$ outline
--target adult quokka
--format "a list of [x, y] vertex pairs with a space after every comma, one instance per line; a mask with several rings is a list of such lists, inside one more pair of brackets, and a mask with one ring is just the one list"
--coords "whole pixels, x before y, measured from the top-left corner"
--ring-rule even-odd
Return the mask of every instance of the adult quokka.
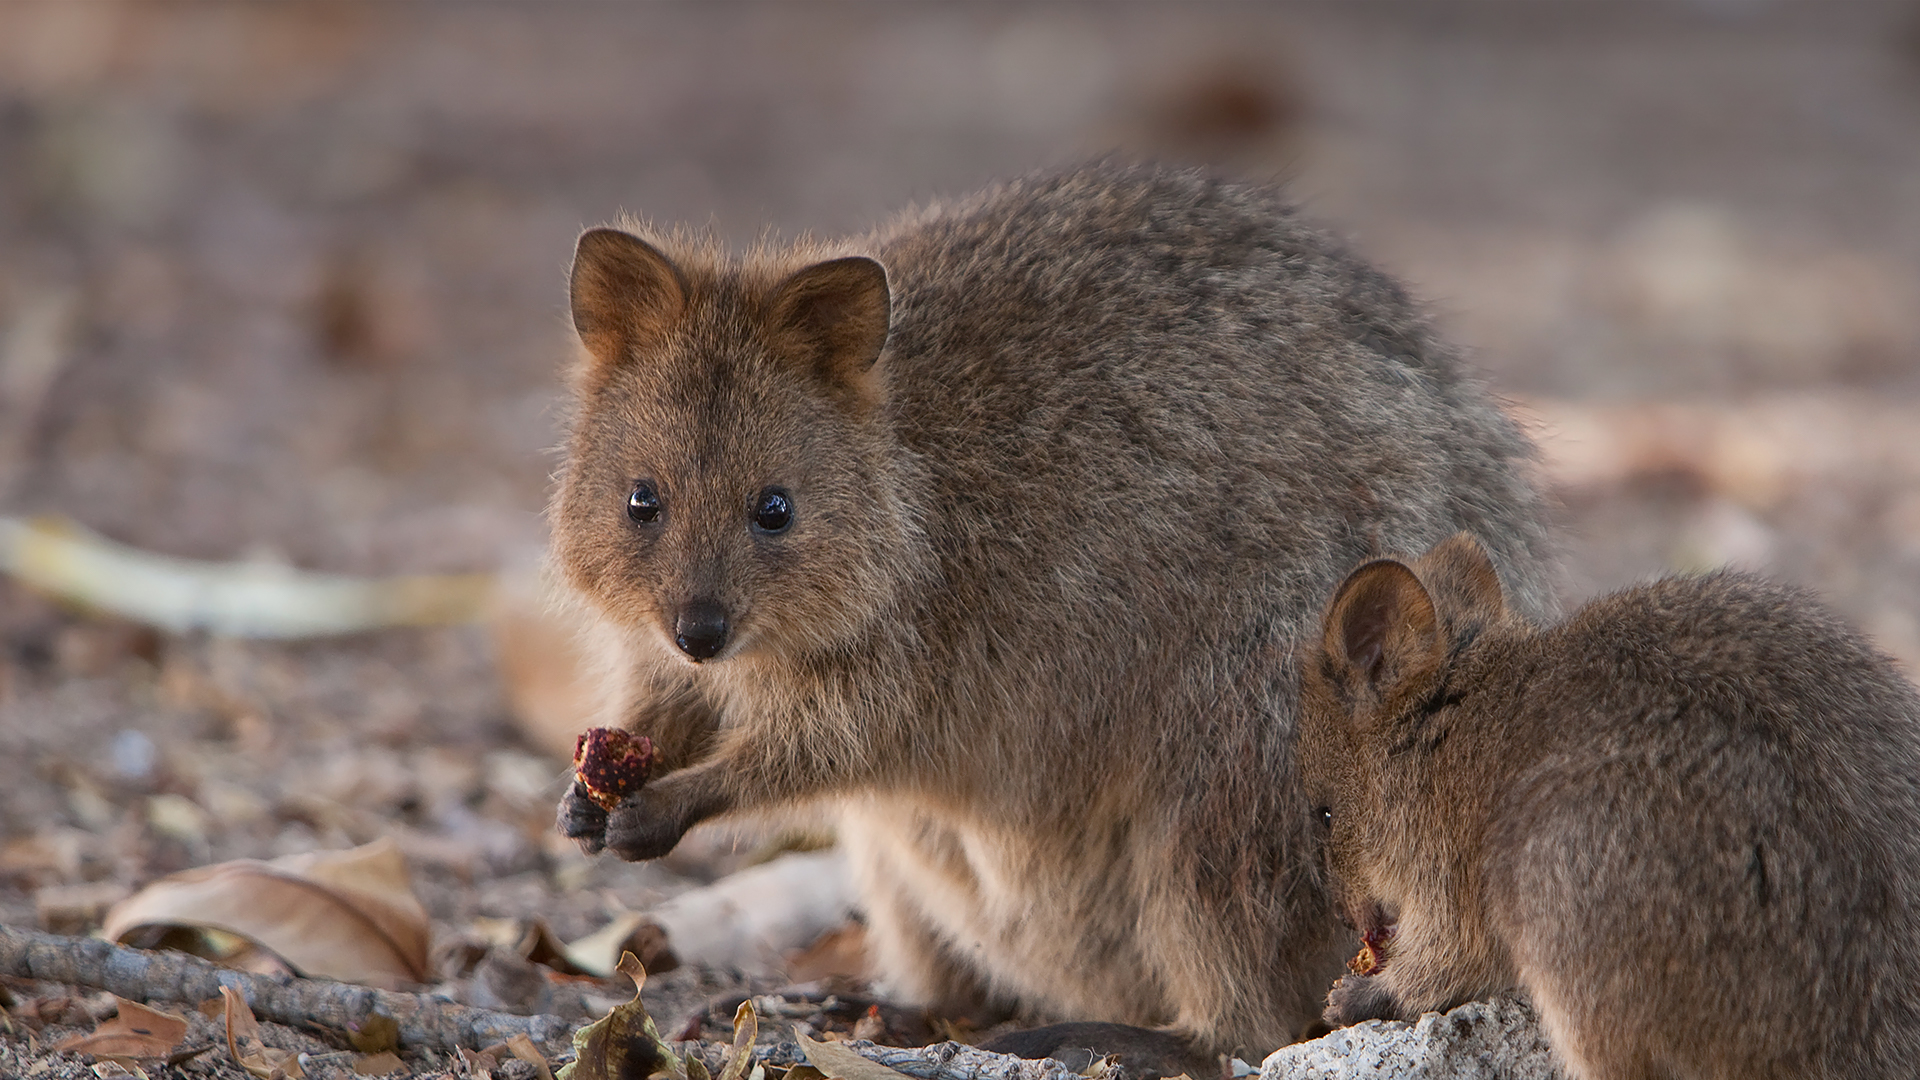
[[1424, 546], [1464, 528], [1488, 538], [1507, 584], [1531, 611], [1547, 604], [1540, 503], [1527, 477], [1531, 448], [1392, 282], [1301, 221], [1275, 193], [1186, 172], [1100, 165], [1031, 177], [908, 214], [864, 238], [728, 254], [699, 239], [630, 224], [581, 236], [571, 277], [572, 315], [584, 346], [565, 471], [552, 510], [555, 555], [571, 584], [626, 638], [622, 721], [657, 740], [671, 769], [609, 813], [571, 794], [559, 814], [565, 832], [631, 860], [664, 855], [694, 823], [733, 811], [823, 801], [836, 805], [858, 871], [877, 963], [893, 993], [947, 1010], [1012, 1005], [1029, 1016], [1165, 1025], [1209, 1049], [1273, 1049], [1314, 1020], [1350, 939], [1334, 925], [1299, 815], [1290, 758], [1296, 688], [1290, 650], [1343, 570], [1371, 552]]
[[1346, 579], [1325, 613], [1323, 639], [1305, 662], [1298, 764], [1342, 914], [1364, 935], [1363, 951], [1329, 997], [1329, 1022], [1408, 1018], [1516, 987], [1532, 996], [1551, 1044], [1580, 1080], [1639, 1078], [1908, 1078], [1920, 1059], [1920, 696], [1883, 656], [1802, 593], [1737, 573], [1671, 579], [1613, 594], [1542, 630], [1509, 608], [1487, 552], [1460, 536], [1411, 561], [1370, 561]]

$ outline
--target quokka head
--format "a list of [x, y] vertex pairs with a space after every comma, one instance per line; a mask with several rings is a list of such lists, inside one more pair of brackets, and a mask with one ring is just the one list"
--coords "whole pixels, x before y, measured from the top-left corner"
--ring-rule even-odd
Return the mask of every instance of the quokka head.
[[812, 259], [797, 253], [729, 262], [705, 244], [650, 243], [627, 231], [600, 228], [580, 237], [571, 276], [571, 312], [585, 352], [575, 378], [576, 404], [565, 467], [552, 511], [556, 558], [571, 582], [612, 619], [659, 643], [669, 656], [694, 664], [839, 646], [888, 608], [910, 554], [912, 523], [896, 476], [902, 456], [883, 423], [884, 396], [876, 368], [889, 330], [889, 290], [883, 266], [864, 256]]
[[1487, 630], [1519, 618], [1510, 614], [1491, 560], [1479, 542], [1461, 532], [1409, 562], [1380, 558], [1357, 567], [1336, 591], [1323, 615], [1321, 637], [1309, 648], [1303, 667], [1296, 760], [1306, 807], [1322, 848], [1336, 904], [1343, 917], [1363, 934], [1391, 935], [1393, 912], [1381, 899], [1404, 894], [1394, 883], [1412, 841], [1407, 829], [1448, 808], [1414, 806], [1429, 785], [1416, 781], [1422, 760], [1458, 717], [1469, 690], [1463, 679], [1473, 643]]

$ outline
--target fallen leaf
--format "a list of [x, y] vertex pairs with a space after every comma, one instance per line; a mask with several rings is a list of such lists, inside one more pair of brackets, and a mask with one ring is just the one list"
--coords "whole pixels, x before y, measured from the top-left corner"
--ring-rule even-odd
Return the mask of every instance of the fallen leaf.
[[568, 975], [593, 975], [604, 978], [613, 973], [611, 962], [602, 970], [590, 970], [575, 963], [570, 956], [571, 947], [560, 941], [545, 921], [539, 918], [502, 919], [484, 918], [473, 919], [473, 927], [488, 944], [512, 952], [531, 962]]
[[649, 971], [656, 974], [675, 969], [681, 962], [672, 949], [667, 931], [644, 914], [627, 911], [601, 929], [564, 946], [563, 955], [569, 966], [605, 979], [614, 973], [619, 956], [632, 952]]
[[870, 1060], [838, 1043], [816, 1041], [804, 1035], [795, 1035], [809, 1062], [831, 1080], [908, 1080], [905, 1074]]
[[734, 1036], [721, 1070], [718, 1080], [744, 1080], [749, 1068], [753, 1063], [752, 1050], [757, 1038], [758, 1026], [757, 1015], [750, 998], [739, 1005], [734, 1020]]
[[260, 1036], [259, 1025], [244, 997], [232, 987], [222, 987], [222, 997], [225, 1003], [225, 1022], [229, 1051], [236, 1063], [259, 1080], [293, 1080], [305, 1076], [296, 1053], [265, 1046]]
[[108, 911], [102, 933], [119, 942], [149, 927], [181, 926], [214, 930], [247, 938], [279, 957], [302, 974], [384, 987], [427, 980], [429, 927], [425, 910], [413, 893], [404, 859], [391, 841], [384, 838], [356, 849], [296, 855], [268, 862], [237, 860], [188, 870], [156, 881]]
[[555, 1080], [547, 1061], [526, 1034], [516, 1034], [504, 1044], [514, 1057], [534, 1066], [541, 1080]]
[[361, 1055], [354, 1060], [353, 1069], [357, 1075], [372, 1076], [384, 1075], [406, 1069], [404, 1062], [393, 1051], [383, 1051], [378, 1053]]
[[166, 557], [105, 540], [62, 518], [0, 518], [0, 569], [33, 587], [73, 603], [160, 628], [177, 631], [207, 630], [222, 636], [285, 639], [347, 633], [385, 626], [447, 625], [475, 620], [485, 612], [496, 583], [490, 574], [417, 575], [372, 579], [303, 572], [266, 562], [214, 563]]
[[347, 1034], [349, 1042], [353, 1049], [367, 1055], [377, 1055], [383, 1052], [396, 1050], [398, 1046], [399, 1025], [394, 1018], [380, 1013], [372, 1013], [356, 1028], [350, 1028]]
[[614, 1007], [605, 1017], [574, 1032], [575, 1061], [561, 1068], [556, 1080], [646, 1080], [658, 1076], [687, 1080], [686, 1067], [670, 1045], [662, 1039], [652, 1018], [645, 1012], [640, 993], [646, 978], [645, 969], [631, 953], [622, 956], [616, 970], [628, 975], [636, 983], [633, 1000]]
[[498, 1056], [490, 1049], [475, 1052], [464, 1047], [456, 1047], [459, 1065], [456, 1075], [463, 1075], [472, 1080], [491, 1080], [492, 1070], [498, 1066]]
[[100, 1023], [91, 1034], [69, 1038], [51, 1048], [56, 1051], [89, 1054], [98, 1057], [165, 1058], [185, 1039], [187, 1025], [185, 1019], [148, 1008], [141, 1004], [116, 997], [118, 1012], [115, 1017]]

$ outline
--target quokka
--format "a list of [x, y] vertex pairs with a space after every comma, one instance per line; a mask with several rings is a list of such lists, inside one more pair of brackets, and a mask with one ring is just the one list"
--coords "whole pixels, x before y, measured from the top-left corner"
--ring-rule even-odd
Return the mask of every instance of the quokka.
[[1537, 1006], [1550, 1043], [1579, 1078], [1912, 1077], [1920, 1055], [1920, 697], [1888, 660], [1802, 593], [1736, 572], [1669, 579], [1602, 598], [1544, 629], [1509, 608], [1489, 554], [1469, 537], [1454, 537], [1415, 560], [1367, 562], [1342, 584], [1325, 614], [1322, 640], [1305, 661], [1297, 763], [1340, 911], [1364, 936], [1363, 951], [1329, 997], [1329, 1022], [1414, 1017], [1503, 990], [1523, 987]]
[[911, 213], [858, 240], [760, 248], [735, 259], [705, 240], [630, 224], [581, 236], [571, 277], [572, 316], [583, 345], [567, 459], [552, 511], [556, 564], [623, 641], [620, 721], [655, 738], [669, 770], [608, 813], [572, 793], [559, 811], [565, 832], [631, 860], [664, 855], [693, 824], [723, 814], [810, 802], [835, 806], [860, 879], [873, 952], [891, 992], [950, 1012], [1009, 1007], [1027, 1016], [1164, 1026], [1206, 1049], [1261, 1051], [1288, 1042], [1319, 1015], [1324, 988], [1348, 950], [1316, 873], [1290, 761], [1297, 681], [1288, 656], [1343, 570], [1371, 552], [1425, 546], [1464, 528], [1487, 538], [1506, 584], [1526, 610], [1546, 610], [1548, 561], [1527, 443], [1393, 282], [1305, 223], [1273, 192], [1184, 172], [1103, 163], [1024, 179]]

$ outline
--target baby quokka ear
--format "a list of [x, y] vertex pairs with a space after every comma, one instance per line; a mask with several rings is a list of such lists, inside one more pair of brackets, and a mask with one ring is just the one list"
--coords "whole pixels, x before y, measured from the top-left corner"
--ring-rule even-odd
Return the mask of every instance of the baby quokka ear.
[[1413, 562], [1412, 566], [1434, 603], [1445, 634], [1454, 638], [1502, 622], [1508, 614], [1497, 572], [1486, 549], [1469, 533], [1459, 532], [1432, 548]]
[[573, 325], [598, 369], [607, 370], [627, 363], [662, 342], [684, 314], [690, 290], [683, 272], [657, 248], [631, 234], [612, 228], [593, 228], [579, 238], [570, 277], [570, 302]]
[[890, 296], [885, 269], [872, 258], [853, 256], [810, 265], [790, 275], [773, 290], [767, 303], [767, 322], [775, 347], [805, 367], [833, 393], [854, 404], [872, 404], [880, 392], [871, 370], [887, 340], [890, 316]]
[[1389, 723], [1435, 695], [1454, 644], [1470, 641], [1486, 629], [1510, 618], [1497, 572], [1485, 548], [1468, 533], [1457, 533], [1407, 564], [1390, 558], [1368, 562], [1351, 573], [1335, 594], [1323, 618], [1323, 647], [1358, 711]]
[[1408, 566], [1393, 559], [1371, 561], [1355, 570], [1338, 589], [1323, 619], [1323, 646], [1359, 712], [1388, 720], [1404, 711], [1407, 705], [1432, 693], [1448, 650], [1432, 595]]

